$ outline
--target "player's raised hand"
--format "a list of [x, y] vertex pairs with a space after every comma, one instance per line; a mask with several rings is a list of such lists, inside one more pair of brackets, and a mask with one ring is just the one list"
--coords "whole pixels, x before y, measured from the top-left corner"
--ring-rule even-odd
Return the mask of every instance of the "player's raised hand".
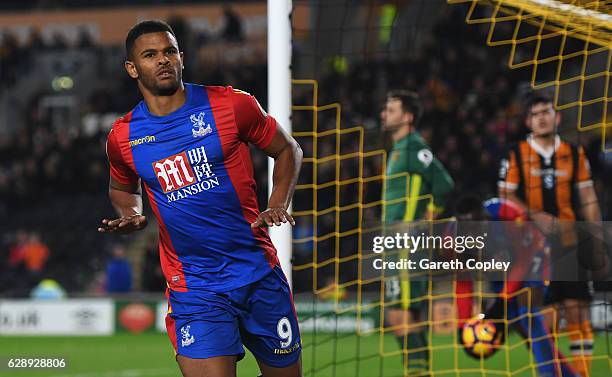
[[295, 222], [292, 216], [288, 213], [286, 209], [282, 208], [278, 208], [270, 208], [260, 213], [255, 221], [251, 225], [252, 228], [263, 226], [279, 226], [283, 223], [289, 222], [291, 225], [295, 225]]
[[102, 224], [98, 229], [99, 232], [104, 233], [115, 233], [126, 234], [143, 229], [147, 226], [148, 222], [145, 216], [138, 214], [133, 215], [119, 218], [115, 219], [103, 219]]

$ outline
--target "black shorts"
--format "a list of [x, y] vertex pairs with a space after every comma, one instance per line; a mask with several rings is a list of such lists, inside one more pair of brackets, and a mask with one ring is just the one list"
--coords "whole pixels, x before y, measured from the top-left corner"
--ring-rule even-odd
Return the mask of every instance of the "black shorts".
[[591, 281], [591, 275], [588, 269], [588, 261], [591, 250], [589, 239], [584, 237], [584, 234], [580, 233], [579, 241], [576, 245], [569, 247], [562, 247], [559, 240], [549, 239], [551, 246], [551, 266], [550, 266], [552, 277], [545, 299], [545, 304], [560, 303], [566, 299], [576, 299], [590, 302], [593, 298], [593, 284]]
[[552, 281], [548, 287], [545, 302], [547, 304], [561, 303], [564, 299], [577, 299], [591, 302], [593, 298], [593, 290], [591, 282], [585, 281]]

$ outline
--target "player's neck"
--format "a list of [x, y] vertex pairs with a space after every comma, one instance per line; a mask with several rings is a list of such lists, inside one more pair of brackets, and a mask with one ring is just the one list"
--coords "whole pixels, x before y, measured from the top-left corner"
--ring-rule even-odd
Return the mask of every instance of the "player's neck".
[[402, 139], [408, 135], [412, 132], [412, 128], [409, 126], [404, 126], [399, 128], [394, 132], [393, 132], [391, 137], [392, 137], [393, 142], [396, 142]]
[[541, 135], [536, 135], [532, 134], [533, 140], [544, 149], [553, 148], [555, 144], [556, 134], [554, 133], [549, 133], [551, 134]]
[[180, 108], [186, 102], [186, 91], [183, 83], [181, 82], [180, 86], [173, 95], [163, 96], [155, 95], [146, 91], [142, 91], [145, 102], [150, 113], [157, 116], [164, 116], [170, 114]]

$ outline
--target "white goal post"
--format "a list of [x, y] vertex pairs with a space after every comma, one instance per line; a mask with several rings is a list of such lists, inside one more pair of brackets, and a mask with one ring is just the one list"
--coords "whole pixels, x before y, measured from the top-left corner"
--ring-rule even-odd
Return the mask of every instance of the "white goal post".
[[[268, 112], [275, 117], [284, 130], [291, 134], [291, 72], [290, 68], [291, 62], [291, 24], [290, 17], [292, 9], [292, 0], [267, 0], [267, 47], [268, 79]], [[279, 227], [273, 227], [269, 228], [272, 241], [276, 247], [281, 265], [290, 285], [292, 285], [291, 266], [292, 244], [292, 227], [286, 223]], [[268, 195], [272, 188], [272, 176], [274, 160], [269, 157], [268, 164]]]

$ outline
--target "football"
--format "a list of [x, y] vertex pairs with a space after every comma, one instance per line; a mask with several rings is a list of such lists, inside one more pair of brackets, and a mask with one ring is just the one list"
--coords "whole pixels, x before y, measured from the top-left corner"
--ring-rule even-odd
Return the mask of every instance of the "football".
[[479, 315], [466, 322], [461, 331], [461, 340], [467, 353], [474, 358], [487, 358], [493, 355], [498, 350], [499, 346], [502, 342], [503, 335], [503, 331], [498, 331], [494, 323], [490, 320], [485, 320], [483, 315]]

